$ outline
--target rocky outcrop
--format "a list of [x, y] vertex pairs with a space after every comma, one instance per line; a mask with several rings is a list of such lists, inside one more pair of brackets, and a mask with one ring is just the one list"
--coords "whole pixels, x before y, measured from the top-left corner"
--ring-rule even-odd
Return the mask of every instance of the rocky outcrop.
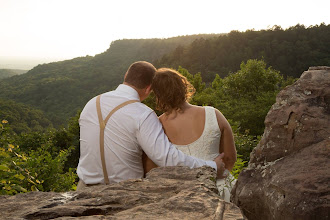
[[292, 85], [287, 87], [278, 94], [276, 101], [267, 115], [265, 122], [266, 127], [261, 141], [251, 154], [251, 158], [248, 167], [239, 176], [236, 186], [232, 192], [232, 201], [242, 209], [244, 215], [250, 220], [257, 219], [330, 219], [330, 192], [329, 188], [330, 178], [330, 67], [313, 67], [303, 73], [300, 79]]
[[84, 219], [184, 219], [244, 219], [238, 207], [231, 203], [225, 202], [219, 198], [215, 184], [215, 171], [209, 167], [204, 167], [196, 169], [190, 169], [186, 167], [168, 167], [166, 168], [157, 168], [150, 171], [145, 179], [139, 180], [128, 180], [117, 184], [93, 186], [77, 192], [56, 193], [52, 192], [33, 192], [11, 196], [0, 196], [0, 219], [71, 219], [75, 218]]

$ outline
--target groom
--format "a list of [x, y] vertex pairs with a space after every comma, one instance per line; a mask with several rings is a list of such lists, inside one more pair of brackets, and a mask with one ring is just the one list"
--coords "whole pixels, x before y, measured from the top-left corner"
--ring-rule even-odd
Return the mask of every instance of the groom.
[[87, 103], [82, 112], [79, 119], [80, 131], [80, 157], [77, 172], [80, 179], [77, 189], [78, 190], [87, 185], [106, 184], [131, 179], [142, 178], [144, 174], [142, 159], [143, 150], [151, 160], [159, 166], [187, 166], [191, 168], [199, 167], [205, 165], [210, 166], [217, 170], [218, 176], [221, 176], [224, 169], [224, 165], [222, 161], [223, 155], [219, 156], [213, 161], [205, 161], [186, 155], [177, 149], [171, 144], [166, 136], [155, 112], [140, 102], [148, 97], [151, 91], [151, 85], [156, 69], [152, 64], [144, 61], [132, 63], [125, 75], [124, 82], [118, 86], [116, 90], [105, 93], [92, 99]]

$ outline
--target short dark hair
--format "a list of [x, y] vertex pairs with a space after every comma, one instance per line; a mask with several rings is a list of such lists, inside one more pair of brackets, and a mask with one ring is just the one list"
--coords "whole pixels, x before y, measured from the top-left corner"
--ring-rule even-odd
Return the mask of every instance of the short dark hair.
[[158, 69], [153, 80], [152, 85], [152, 89], [156, 97], [156, 105], [157, 109], [166, 113], [170, 113], [174, 110], [181, 110], [183, 103], [191, 98], [195, 91], [195, 88], [189, 82], [185, 77], [175, 70], [167, 68]]
[[142, 89], [150, 85], [151, 85], [153, 77], [154, 77], [156, 70], [156, 69], [151, 63], [144, 61], [138, 61], [134, 63], [128, 68], [128, 69], [125, 76], [124, 81], [125, 82], [139, 89]]

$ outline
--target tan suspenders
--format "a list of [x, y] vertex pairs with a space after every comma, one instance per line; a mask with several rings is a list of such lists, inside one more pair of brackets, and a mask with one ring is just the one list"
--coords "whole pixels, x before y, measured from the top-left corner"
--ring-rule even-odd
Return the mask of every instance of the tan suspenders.
[[105, 185], [106, 184], [109, 184], [109, 180], [107, 171], [106, 166], [104, 152], [104, 135], [105, 127], [109, 119], [116, 111], [125, 106], [131, 103], [138, 102], [140, 101], [136, 100], [130, 100], [123, 103], [114, 108], [107, 116], [104, 121], [103, 119], [101, 111], [100, 103], [100, 99], [101, 95], [98, 95], [96, 101], [96, 105], [97, 111], [100, 127], [100, 153], [102, 165], [103, 172]]

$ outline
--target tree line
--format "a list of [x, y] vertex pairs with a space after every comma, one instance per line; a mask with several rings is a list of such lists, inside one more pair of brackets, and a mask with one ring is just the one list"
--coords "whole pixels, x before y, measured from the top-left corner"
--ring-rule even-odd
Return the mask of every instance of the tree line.
[[217, 73], [222, 77], [226, 76], [231, 72], [236, 72], [240, 67], [241, 61], [245, 62], [250, 59], [263, 59], [267, 64], [280, 71], [282, 75], [298, 78], [302, 72], [307, 70], [311, 66], [317, 66], [321, 65], [326, 66], [330, 66], [330, 25], [323, 24], [308, 27], [298, 24], [289, 28], [284, 30], [279, 26], [275, 26], [269, 29], [260, 31], [250, 30], [243, 32], [233, 31], [228, 34], [206, 39], [201, 38], [196, 40], [187, 46], [179, 46], [171, 53], [165, 55], [154, 63], [158, 67], [168, 67], [177, 68], [181, 66], [193, 73], [200, 72], [205, 82], [211, 82]]

